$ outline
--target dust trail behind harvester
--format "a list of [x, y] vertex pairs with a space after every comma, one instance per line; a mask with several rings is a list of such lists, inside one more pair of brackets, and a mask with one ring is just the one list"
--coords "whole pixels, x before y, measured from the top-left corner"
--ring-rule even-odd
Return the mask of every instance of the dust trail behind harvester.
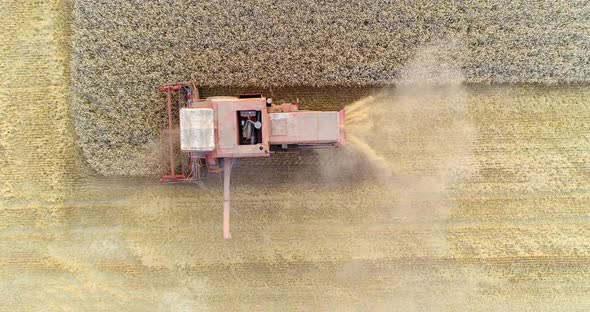
[[[355, 180], [355, 187], [367, 189], [367, 199], [380, 201], [389, 212], [390, 220], [379, 220], [379, 223], [392, 224], [403, 232], [403, 227], [419, 228], [422, 234], [409, 239], [410, 250], [403, 251], [410, 254], [443, 259], [452, 257], [452, 251], [446, 236], [446, 226], [453, 204], [453, 188], [473, 174], [476, 167], [472, 151], [475, 138], [474, 128], [469, 118], [467, 93], [463, 86], [463, 77], [455, 60], [447, 58], [449, 50], [460, 53], [460, 47], [444, 42], [423, 47], [401, 73], [401, 79], [396, 88], [386, 89], [346, 106], [346, 121], [347, 143], [342, 150], [321, 152], [323, 176], [329, 180], [344, 176], [350, 180]], [[419, 271], [409, 271], [404, 275], [398, 276], [395, 282], [401, 285], [398, 293], [392, 294], [390, 307], [396, 306], [403, 311], [417, 310], [425, 304], [438, 311], [451, 306], [462, 307], [466, 297], [477, 291], [477, 281], [472, 280], [468, 271], [450, 264], [445, 270], [452, 278], [446, 281], [444, 289], [453, 295], [449, 296], [429, 287], [429, 278]], [[349, 270], [344, 266], [339, 275], [361, 278], [358, 273]], [[360, 252], [350, 256], [354, 259], [371, 258], [372, 254]], [[376, 185], [388, 191], [380, 194], [369, 192]], [[375, 240], [375, 244], [392, 244]], [[378, 249], [368, 246], [367, 250]]]
[[365, 98], [346, 107], [346, 117], [347, 145], [367, 161], [381, 170], [385, 169], [388, 175], [415, 174], [419, 171], [430, 174], [439, 175], [455, 174], [467, 168], [461, 166], [464, 157], [469, 157], [472, 137], [472, 128], [467, 118], [466, 94], [460, 86], [403, 86], [390, 90], [385, 90], [378, 94]]
[[354, 150], [363, 154], [366, 158], [366, 160], [379, 167], [387, 170], [386, 173], [395, 172], [395, 168], [381, 152], [375, 146], [371, 146], [364, 138], [367, 137], [367, 134], [373, 132], [375, 126], [371, 117], [371, 109], [375, 109], [376, 98], [372, 96], [368, 96], [350, 105], [345, 108], [346, 114], [346, 121], [347, 139], [348, 143]]
[[333, 176], [335, 171], [346, 171], [344, 167], [349, 166], [367, 165], [373, 168], [365, 172], [352, 169], [355, 174], [364, 174], [387, 181], [414, 180], [437, 180], [439, 185], [436, 189], [446, 189], [451, 183], [470, 176], [474, 168], [471, 150], [474, 138], [473, 128], [468, 117], [467, 94], [462, 84], [464, 78], [454, 61], [439, 57], [439, 51], [447, 49], [460, 50], [446, 42], [445, 45], [435, 44], [427, 45], [417, 53], [416, 58], [402, 70], [400, 82], [395, 88], [386, 89], [346, 106], [346, 123], [347, 141], [346, 152], [331, 153], [326, 161], [342, 164], [339, 166], [329, 165], [324, 168], [325, 176]]
[[[411, 249], [403, 252], [427, 257], [440, 258], [452, 257], [452, 251], [446, 236], [446, 226], [453, 204], [452, 189], [473, 174], [476, 167], [472, 151], [475, 135], [468, 113], [468, 96], [463, 84], [463, 77], [455, 62], [444, 57], [450, 49], [459, 53], [459, 48], [446, 42], [424, 46], [401, 73], [400, 83], [394, 88], [386, 89], [346, 106], [346, 121], [347, 143], [344, 149], [323, 154], [324, 176], [329, 179], [344, 175], [358, 180], [357, 187], [366, 187], [369, 191], [375, 184], [388, 191], [382, 195], [367, 193], [367, 197], [374, 201], [376, 196], [387, 197], [378, 199], [389, 212], [390, 220], [379, 220], [399, 227], [420, 228], [423, 235], [413, 236], [408, 243]], [[402, 311], [414, 310], [423, 304], [442, 303], [435, 311], [446, 305], [462, 306], [464, 298], [477, 291], [476, 283], [471, 283], [464, 269], [450, 265], [446, 270], [455, 277], [446, 281], [445, 289], [454, 294], [451, 298], [427, 287], [428, 279], [419, 271], [410, 271], [398, 277], [396, 282], [403, 286], [391, 298], [392, 306], [398, 306]], [[350, 256], [355, 259], [363, 259], [372, 255], [359, 253]], [[356, 275], [343, 268], [344, 274]], [[391, 242], [375, 242], [375, 244], [391, 244]]]

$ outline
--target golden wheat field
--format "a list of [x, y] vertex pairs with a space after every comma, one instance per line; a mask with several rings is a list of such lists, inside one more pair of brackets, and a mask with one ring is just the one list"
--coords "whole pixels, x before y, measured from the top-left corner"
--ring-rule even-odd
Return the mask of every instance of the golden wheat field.
[[[232, 241], [222, 240], [222, 177], [212, 174], [199, 184], [163, 184], [154, 176], [100, 176], [86, 163], [80, 148], [70, 105], [68, 5], [58, 2], [22, 4], [0, 5], [0, 15], [12, 18], [2, 24], [0, 62], [0, 311], [544, 311], [585, 311], [590, 309], [590, 89], [585, 85], [470, 85], [454, 70], [444, 71], [446, 85], [401, 84], [394, 87], [275, 87], [275, 99], [302, 100], [302, 108], [328, 110], [347, 108], [348, 145], [336, 150], [272, 155], [269, 159], [243, 159], [234, 170], [232, 184]], [[235, 94], [242, 89], [219, 86], [204, 89], [204, 95]], [[147, 167], [159, 162], [150, 153], [132, 156], [144, 160]], [[420, 63], [405, 69], [422, 74]]]
[[[310, 90], [292, 90], [298, 86], [335, 86], [362, 87], [396, 84], [410, 80], [420, 83], [444, 82], [455, 77], [440, 74], [459, 69], [466, 83], [501, 83], [590, 84], [590, 22], [590, 4], [585, 1], [408, 1], [338, 0], [326, 2], [311, 0], [274, 1], [270, 0], [216, 1], [188, 0], [148, 1], [106, 0], [102, 1], [75, 1], [72, 12], [72, 110], [80, 148], [89, 168], [102, 175], [145, 174], [153, 171], [153, 166], [143, 166], [145, 158], [129, 156], [150, 153], [142, 144], [156, 139], [158, 98], [155, 88], [161, 83], [191, 80], [208, 87], [222, 87], [220, 95], [227, 95], [226, 86], [291, 87], [293, 98]], [[407, 67], [419, 62], [423, 69], [408, 73]]]

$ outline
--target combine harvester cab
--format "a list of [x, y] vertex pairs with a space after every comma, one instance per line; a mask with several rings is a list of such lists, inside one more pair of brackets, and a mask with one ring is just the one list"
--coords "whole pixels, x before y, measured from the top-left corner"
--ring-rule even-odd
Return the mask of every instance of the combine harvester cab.
[[[278, 105], [273, 104], [272, 99], [264, 97], [260, 94], [243, 94], [237, 97], [226, 96], [200, 99], [197, 85], [190, 83], [160, 85], [159, 90], [166, 94], [166, 107], [167, 117], [161, 125], [162, 142], [167, 141], [168, 151], [166, 157], [168, 161], [168, 170], [162, 174], [161, 182], [187, 182], [199, 180], [204, 172], [224, 172], [224, 224], [223, 235], [225, 239], [231, 238], [229, 227], [230, 197], [230, 177], [234, 159], [249, 157], [270, 157], [272, 152], [287, 150], [316, 148], [337, 147], [345, 144], [344, 111], [299, 111], [298, 104], [286, 103]], [[180, 164], [175, 164], [179, 148], [181, 153]]]

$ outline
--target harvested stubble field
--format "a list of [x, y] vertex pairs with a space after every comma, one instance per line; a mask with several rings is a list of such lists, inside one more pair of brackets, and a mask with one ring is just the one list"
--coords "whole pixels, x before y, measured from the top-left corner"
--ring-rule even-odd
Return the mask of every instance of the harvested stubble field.
[[[233, 241], [221, 240], [221, 180], [215, 175], [198, 185], [165, 185], [152, 178], [87, 178], [78, 181], [65, 202], [52, 205], [3, 202], [1, 241], [2, 306], [8, 309], [201, 310], [418, 310], [586, 310], [590, 305], [587, 294], [590, 290], [589, 159], [590, 138], [587, 87], [554, 88], [470, 87], [463, 118], [470, 126], [446, 118], [452, 112], [436, 109], [425, 114], [410, 109], [401, 115], [414, 119], [396, 120], [406, 127], [394, 140], [399, 149], [383, 153], [397, 171], [395, 176], [382, 176], [383, 169], [366, 163], [368, 156], [346, 149], [334, 154], [275, 155], [266, 160], [243, 160], [234, 172]], [[403, 103], [404, 96], [393, 94], [393, 103]]]
[[[460, 80], [443, 87], [400, 87], [384, 92], [372, 87], [290, 87], [274, 88], [275, 98], [300, 98], [308, 109], [334, 109], [348, 106], [350, 136], [364, 143], [322, 153], [274, 155], [264, 160], [242, 160], [233, 177], [233, 241], [221, 240], [221, 179], [213, 175], [199, 185], [162, 185], [152, 177], [80, 177], [80, 172], [90, 170], [75, 161], [77, 153], [71, 121], [67, 117], [67, 58], [62, 41], [46, 41], [47, 36], [67, 40], [67, 7], [39, 2], [29, 7], [3, 5], [0, 12], [18, 18], [6, 28], [11, 44], [2, 47], [3, 83], [1, 126], [2, 196], [0, 203], [0, 310], [123, 310], [140, 311], [163, 310], [297, 310], [454, 311], [463, 310], [566, 311], [590, 309], [590, 150], [590, 89], [586, 86], [496, 86], [464, 85]], [[237, 93], [241, 88], [212, 87], [204, 90], [205, 95]], [[33, 180], [16, 175], [25, 163]], [[44, 98], [36, 98], [38, 88], [43, 90]]]
[[0, 196], [30, 200], [41, 198], [46, 200], [59, 199], [67, 187], [65, 172], [69, 167], [70, 175], [74, 175], [78, 166], [71, 114], [69, 86], [70, 36], [70, 24], [69, 7], [62, 3], [56, 2], [41, 4], [23, 4], [7, 1], [0, 3], [0, 101], [0, 178]]

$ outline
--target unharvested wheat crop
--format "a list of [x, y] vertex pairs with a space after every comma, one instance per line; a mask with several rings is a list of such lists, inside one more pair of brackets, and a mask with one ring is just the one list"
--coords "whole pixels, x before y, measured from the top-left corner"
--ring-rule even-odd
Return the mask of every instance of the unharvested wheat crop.
[[[313, 1], [148, 1], [78, 1], [74, 7], [73, 70], [73, 107], [77, 131], [84, 154], [93, 169], [102, 174], [145, 174], [158, 171], [151, 160], [156, 156], [158, 97], [155, 86], [165, 82], [192, 80], [208, 86], [362, 86], [397, 84], [403, 75], [403, 68], [414, 58], [418, 48], [443, 45], [445, 49], [435, 49], [438, 59], [445, 59], [448, 64], [461, 70], [467, 83], [582, 83], [590, 80], [589, 52], [590, 48], [590, 5], [583, 2], [563, 2], [557, 1], [523, 2], [502, 1], [485, 3], [463, 2], [454, 3], [423, 1], [406, 2], [388, 1], [338, 1], [328, 5]], [[416, 79], [430, 80], [429, 74]]]

